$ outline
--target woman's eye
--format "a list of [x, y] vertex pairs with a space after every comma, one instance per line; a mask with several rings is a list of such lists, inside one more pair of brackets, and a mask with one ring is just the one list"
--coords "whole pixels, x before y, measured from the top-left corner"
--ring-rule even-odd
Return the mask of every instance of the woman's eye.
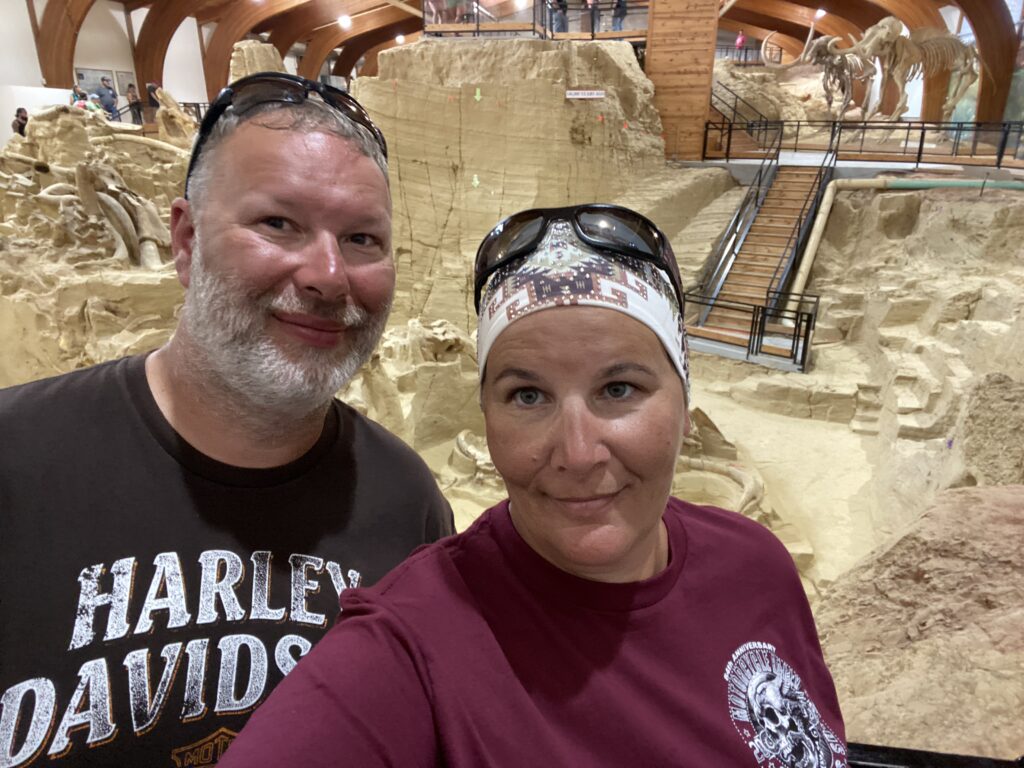
[[531, 388], [522, 388], [513, 392], [511, 396], [512, 401], [519, 405], [528, 406], [532, 406], [538, 404], [542, 401], [542, 395], [538, 390]]
[[633, 385], [623, 382], [614, 382], [605, 386], [605, 391], [608, 396], [613, 399], [622, 399], [631, 395], [636, 390]]

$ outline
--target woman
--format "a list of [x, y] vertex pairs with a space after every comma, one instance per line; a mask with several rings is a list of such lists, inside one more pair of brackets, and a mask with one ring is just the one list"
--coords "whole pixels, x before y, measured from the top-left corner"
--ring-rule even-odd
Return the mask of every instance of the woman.
[[132, 82], [127, 86], [126, 93], [126, 99], [128, 103], [132, 117], [133, 124], [139, 125], [143, 125], [143, 103], [136, 87]]
[[522, 212], [501, 223], [479, 247], [476, 276], [482, 404], [491, 455], [508, 488], [509, 500], [485, 512], [466, 532], [417, 551], [374, 587], [345, 591], [339, 623], [259, 708], [221, 762], [227, 768], [291, 765], [414, 766], [845, 766], [841, 715], [798, 575], [786, 550], [764, 527], [733, 513], [670, 498], [676, 458], [688, 426], [687, 366], [679, 272], [667, 241], [652, 223], [625, 208], [593, 205]]
[[74, 83], [70, 96], [70, 106], [77, 106], [81, 103], [87, 103], [89, 97], [87, 92], [78, 85]]

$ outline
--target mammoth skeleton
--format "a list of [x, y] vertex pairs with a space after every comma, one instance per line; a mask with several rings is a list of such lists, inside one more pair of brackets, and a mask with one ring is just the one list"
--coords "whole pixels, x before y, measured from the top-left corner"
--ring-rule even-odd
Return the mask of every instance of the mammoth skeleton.
[[[808, 42], [800, 56], [788, 65], [765, 65], [772, 69], [785, 69], [801, 64], [823, 66], [823, 86], [830, 109], [837, 98], [840, 105], [837, 115], [840, 119], [850, 105], [854, 79], [865, 83], [865, 96], [861, 106], [864, 120], [876, 116], [880, 103], [870, 114], [867, 109], [872, 84], [880, 68], [882, 93], [889, 81], [895, 83], [898, 93], [897, 104], [891, 115], [880, 118], [897, 122], [907, 110], [907, 82], [948, 70], [951, 74], [950, 93], [943, 105], [943, 121], [949, 121], [956, 105], [980, 75], [982, 65], [976, 47], [965, 43], [948, 31], [928, 28], [918, 29], [904, 37], [902, 22], [894, 17], [887, 17], [865, 31], [860, 41], [850, 38], [851, 46], [843, 49], [838, 48], [841, 38], [834, 36], [822, 36]], [[762, 43], [762, 60], [767, 61], [763, 56], [770, 36]]]

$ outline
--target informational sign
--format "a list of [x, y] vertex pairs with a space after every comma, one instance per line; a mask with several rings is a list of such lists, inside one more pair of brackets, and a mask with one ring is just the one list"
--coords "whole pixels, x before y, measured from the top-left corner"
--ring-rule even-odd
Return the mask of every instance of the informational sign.
[[605, 98], [606, 92], [602, 89], [596, 89], [592, 90], [566, 90], [565, 95], [566, 99], [601, 99]]

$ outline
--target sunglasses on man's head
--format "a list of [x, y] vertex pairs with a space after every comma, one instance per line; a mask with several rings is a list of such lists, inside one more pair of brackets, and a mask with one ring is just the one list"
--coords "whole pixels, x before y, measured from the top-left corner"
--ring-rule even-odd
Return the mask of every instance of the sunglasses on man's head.
[[364, 108], [349, 94], [331, 86], [286, 73], [266, 72], [241, 78], [223, 89], [211, 104], [204, 117], [192, 153], [186, 178], [185, 197], [188, 198], [188, 184], [204, 145], [217, 122], [230, 107], [234, 114], [243, 114], [257, 106], [268, 103], [302, 104], [314, 93], [324, 102], [352, 121], [369, 131], [386, 160], [387, 156], [387, 146], [383, 135]]
[[683, 304], [681, 276], [668, 240], [649, 219], [627, 208], [606, 204], [587, 204], [567, 207], [533, 209], [514, 214], [500, 223], [485, 237], [478, 250], [475, 262], [474, 301], [478, 315], [483, 290], [491, 276], [502, 267], [535, 251], [542, 241], [550, 224], [555, 221], [565, 221], [571, 223], [579, 239], [588, 246], [651, 263], [668, 274], [681, 308]]

